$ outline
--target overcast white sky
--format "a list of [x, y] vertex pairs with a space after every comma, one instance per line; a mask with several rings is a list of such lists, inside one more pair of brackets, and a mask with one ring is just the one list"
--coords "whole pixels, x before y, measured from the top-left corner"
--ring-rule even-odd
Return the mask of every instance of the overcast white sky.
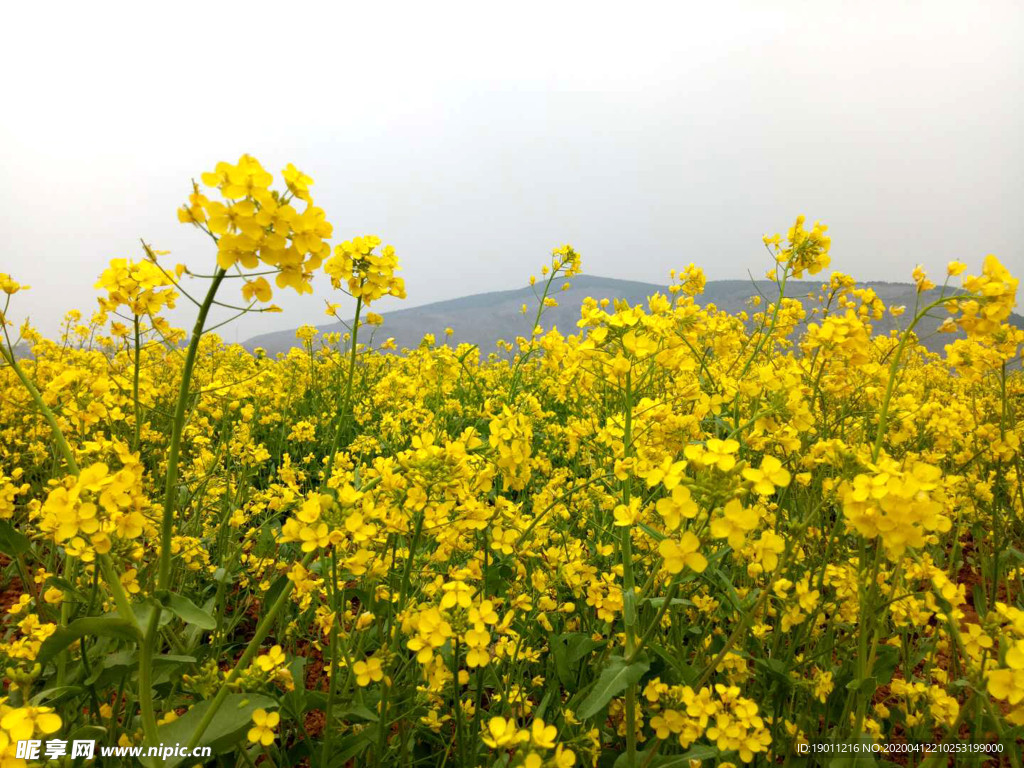
[[[767, 265], [760, 235], [786, 228], [797, 212], [831, 225], [834, 268], [862, 279], [906, 280], [918, 261], [939, 272], [952, 257], [976, 266], [993, 251], [1019, 276], [1024, 276], [1024, 13], [1020, 2], [885, 2], [628, 3], [280, 3], [17, 3], [5, 5], [0, 41], [4, 104], [0, 127], [0, 270], [34, 286], [19, 297], [13, 320], [28, 314], [43, 331], [52, 333], [66, 308], [95, 308], [94, 280], [112, 256], [140, 257], [140, 236], [197, 270], [213, 265], [212, 244], [174, 218], [193, 176], [249, 151], [274, 173], [291, 161], [315, 178], [314, 195], [335, 226], [335, 240], [376, 232], [399, 250], [411, 305], [521, 285], [556, 244], [574, 243], [589, 274], [663, 282], [669, 269], [697, 261], [712, 279], [761, 274]], [[287, 314], [250, 316], [223, 334], [231, 340], [309, 322], [322, 323], [329, 282], [321, 276], [316, 298], [275, 295]]]

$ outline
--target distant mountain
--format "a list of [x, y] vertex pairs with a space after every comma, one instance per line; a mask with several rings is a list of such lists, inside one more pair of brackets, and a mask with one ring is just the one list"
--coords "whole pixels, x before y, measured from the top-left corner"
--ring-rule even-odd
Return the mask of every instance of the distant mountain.
[[[378, 345], [389, 337], [394, 337], [399, 348], [417, 346], [426, 333], [434, 334], [438, 343], [444, 343], [444, 328], [451, 327], [454, 332], [451, 343], [476, 343], [485, 354], [494, 350], [497, 339], [512, 341], [519, 335], [529, 336], [542, 286], [538, 284], [536, 297], [532, 288], [483, 293], [384, 313], [384, 324], [375, 331], [374, 344]], [[648, 297], [667, 288], [656, 284], [586, 275], [581, 275], [569, 280], [571, 287], [566, 291], [557, 290], [552, 294], [559, 306], [545, 310], [542, 323], [545, 330], [555, 327], [565, 335], [576, 334], [580, 307], [586, 297], [625, 300], [631, 304], [645, 303]], [[766, 280], [721, 280], [707, 282], [705, 290], [696, 300], [702, 307], [711, 304], [731, 314], [745, 310], [753, 314], [749, 299], [759, 293], [769, 300], [777, 296], [777, 286]], [[906, 305], [907, 313], [899, 319], [902, 328], [907, 324], [916, 300], [916, 286], [906, 283], [871, 282], [858, 285], [872, 288], [887, 306]], [[294, 329], [256, 336], [243, 343], [248, 350], [262, 348], [271, 356], [297, 345]], [[939, 321], [927, 319], [918, 324], [918, 334], [929, 349], [940, 352], [956, 335], [934, 333]], [[790, 281], [786, 290], [788, 297], [802, 299], [807, 310], [817, 305], [806, 299], [808, 293], [820, 290], [821, 281]], [[888, 312], [882, 320], [872, 322], [876, 333], [886, 333], [897, 326]], [[339, 323], [319, 326], [321, 332], [345, 331]], [[922, 294], [923, 303], [938, 297], [938, 289]], [[1024, 328], [1024, 318], [1014, 315], [1010, 321]], [[524, 303], [529, 307], [526, 316], [520, 310]], [[368, 328], [362, 328], [360, 339], [364, 339]]]

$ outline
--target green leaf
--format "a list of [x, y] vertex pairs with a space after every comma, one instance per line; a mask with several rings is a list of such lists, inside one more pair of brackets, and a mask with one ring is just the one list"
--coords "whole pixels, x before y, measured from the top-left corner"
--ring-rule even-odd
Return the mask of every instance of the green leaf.
[[667, 538], [666, 535], [649, 526], [642, 522], [638, 522], [638, 526], [646, 533], [657, 541], [659, 542]]
[[[131, 607], [139, 626], [145, 630], [148, 626], [154, 607], [154, 602], [148, 601], [138, 603], [134, 603]], [[171, 614], [167, 611], [162, 610], [160, 614], [159, 626], [162, 627], [169, 623], [171, 619]], [[120, 617], [120, 613], [116, 610], [107, 615], [116, 617]]]
[[85, 596], [75, 587], [68, 581], [59, 577], [48, 577], [43, 585], [48, 588], [53, 587], [58, 589], [66, 594], [70, 594], [76, 598], [79, 602], [87, 602]]
[[[260, 694], [237, 694], [228, 694], [196, 746], [211, 746], [214, 755], [232, 749], [252, 725], [252, 712], [261, 708], [268, 710], [277, 708], [276, 700]], [[196, 704], [186, 713], [174, 721], [161, 725], [158, 729], [158, 741], [164, 744], [187, 744], [212, 701], [206, 700]], [[172, 756], [164, 760], [149, 757], [147, 764], [157, 768], [173, 768], [189, 758]]]
[[568, 650], [564, 641], [565, 635], [560, 635], [552, 639], [551, 646], [553, 652], [552, 654], [556, 675], [563, 686], [568, 689], [572, 686], [574, 682], [571, 668], [568, 661]]
[[549, 703], [552, 697], [553, 692], [551, 688], [549, 688], [536, 709], [533, 714], [534, 719], [542, 719]]
[[604, 647], [608, 643], [607, 639], [598, 641], [587, 635], [580, 633], [572, 633], [563, 636], [566, 640], [566, 644], [568, 651], [567, 658], [570, 663], [576, 663], [594, 651]]
[[95, 664], [91, 675], [84, 681], [86, 685], [93, 685], [104, 673], [114, 669], [136, 667], [138, 658], [138, 652], [134, 650], [123, 650], [108, 655], [99, 663]]
[[697, 671], [691, 666], [682, 661], [678, 655], [671, 653], [656, 642], [649, 641], [646, 647], [652, 651], [664, 661], [669, 667], [673, 669], [680, 680], [686, 684], [693, 684], [699, 676]]
[[874, 676], [877, 680], [879, 685], [886, 685], [890, 683], [894, 672], [898, 664], [901, 654], [900, 649], [894, 646], [885, 644], [881, 644], [877, 647], [876, 656], [876, 660], [872, 671]]
[[[644, 602], [655, 608], [661, 608], [667, 599], [663, 596], [660, 597], [646, 598]], [[687, 607], [695, 605], [692, 602], [683, 598], [673, 598], [670, 603], [670, 606], [676, 606]]]
[[157, 597], [165, 608], [173, 613], [185, 622], [207, 630], [212, 630], [216, 628], [216, 621], [212, 615], [196, 606], [191, 600], [181, 595], [167, 591], [157, 593]]
[[347, 766], [357, 757], [372, 743], [376, 740], [377, 728], [373, 726], [365, 729], [359, 733], [347, 736], [338, 741], [336, 747], [329, 760], [329, 766]]
[[602, 710], [612, 698], [638, 682], [649, 669], [649, 662], [645, 657], [641, 657], [631, 663], [627, 663], [622, 656], [612, 656], [602, 671], [594, 688], [581, 705], [577, 714], [580, 718], [590, 718]]
[[792, 682], [788, 673], [787, 665], [779, 659], [772, 658], [770, 659], [755, 659], [755, 666], [763, 668], [773, 677], [788, 689], [792, 687]]
[[34, 695], [31, 699], [31, 706], [39, 706], [46, 702], [52, 705], [70, 696], [86, 693], [86, 689], [81, 686], [59, 686], [44, 690]]
[[829, 768], [868, 768], [871, 766], [877, 766], [877, 759], [869, 753], [868, 754], [848, 755], [844, 755], [833, 757], [824, 764]]
[[719, 753], [718, 748], [709, 746], [704, 745], [693, 748], [681, 755], [670, 756], [653, 762], [653, 768], [689, 768], [694, 760], [703, 762], [705, 760], [712, 760], [718, 757]]
[[87, 635], [95, 635], [111, 637], [129, 642], [141, 642], [142, 636], [132, 622], [122, 618], [107, 615], [76, 620], [66, 627], [58, 627], [54, 633], [43, 642], [35, 661], [44, 666], [74, 642]]
[[[650, 748], [646, 750], [636, 750], [634, 757], [634, 766], [640, 766], [646, 765], [654, 748]], [[618, 755], [613, 764], [612, 768], [628, 768], [629, 764], [628, 758], [629, 754], [624, 751]]]
[[273, 583], [263, 596], [262, 600], [262, 604], [265, 610], [268, 610], [275, 602], [278, 597], [288, 584], [289, 580], [286, 573], [278, 577]]
[[354, 703], [339, 712], [338, 715], [341, 718], [354, 718], [371, 722], [376, 722], [380, 719], [377, 714], [364, 705], [356, 703]]
[[12, 558], [16, 558], [30, 551], [31, 545], [30, 541], [25, 535], [14, 529], [10, 522], [6, 520], [0, 519], [0, 551]]
[[[106, 743], [107, 729], [104, 727], [93, 725], [83, 725], [66, 737], [69, 742], [77, 740], [95, 741], [101, 744]], [[87, 758], [82, 755], [74, 760], [72, 765], [76, 768], [84, 764]]]
[[296, 720], [301, 720], [306, 711], [306, 692], [304, 687], [296, 687], [295, 689], [286, 693], [280, 700], [281, 710], [289, 719]]

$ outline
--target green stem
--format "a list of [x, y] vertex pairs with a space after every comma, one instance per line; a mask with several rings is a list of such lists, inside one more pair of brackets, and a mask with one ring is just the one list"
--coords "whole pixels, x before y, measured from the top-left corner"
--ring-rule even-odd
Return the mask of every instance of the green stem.
[[322, 487], [326, 487], [333, 473], [335, 459], [340, 443], [342, 430], [346, 422], [346, 417], [350, 408], [356, 362], [359, 324], [363, 303], [360, 296], [357, 300], [352, 332], [348, 377], [343, 402], [337, 413], [333, 437], [327, 465], [325, 471]]
[[[632, 660], [638, 651], [636, 643], [636, 614], [635, 581], [633, 566], [631, 526], [622, 526], [620, 544], [623, 572], [624, 619], [625, 639], [625, 658]], [[625, 705], [627, 748], [627, 768], [634, 768], [636, 759], [636, 702], [637, 684], [631, 684], [626, 691]], [[628, 460], [632, 451], [632, 371], [628, 370], [625, 376], [624, 427], [623, 438], [623, 458]], [[631, 502], [631, 475], [627, 472], [627, 477], [622, 483], [622, 503], [628, 508]]]
[[664, 602], [656, 614], [652, 622], [637, 643], [631, 655], [627, 658], [626, 663], [628, 664], [633, 662], [642, 650], [661, 622], [671, 603], [674, 599], [679, 587], [679, 583], [677, 582], [672, 584], [664, 598]]
[[129, 599], [120, 580], [117, 576], [113, 563], [108, 554], [100, 554], [98, 558], [102, 574], [112, 594], [119, 613], [126, 619], [134, 624], [141, 634], [141, 627], [133, 610]]
[[[218, 289], [226, 274], [226, 270], [218, 268], [198, 313], [183, 366], [172, 426], [165, 483], [161, 532], [161, 542], [157, 581], [157, 590], [169, 590], [171, 575], [173, 527], [177, 498], [178, 465], [183, 431], [193, 371], [206, 320]], [[139, 667], [139, 699], [143, 722], [146, 727], [146, 739], [150, 747], [157, 746], [156, 733], [156, 722], [151, 685], [153, 660], [156, 653], [159, 636], [159, 621], [162, 607], [158, 601], [154, 601], [149, 621], [140, 650]]]
[[[0, 355], [9, 366], [13, 369], [48, 424], [56, 444], [66, 463], [69, 471], [76, 476], [81, 472], [72, 451], [65, 438], [54, 413], [44, 402], [38, 390], [25, 373], [16, 359], [12, 347], [9, 351], [4, 344], [0, 343]], [[69, 624], [72, 594], [66, 592], [61, 608], [61, 626], [65, 627]], [[65, 678], [68, 652], [63, 651], [57, 661], [57, 685], [63, 684]], [[68, 580], [73, 580], [73, 574], [77, 560], [67, 555], [65, 562], [65, 574], [72, 577]], [[4, 327], [5, 338], [10, 342]]]
[[[238, 661], [226, 677], [189, 741], [187, 746], [192, 750], [197, 745], [229, 693], [231, 685], [248, 666], [257, 653], [278, 615], [286, 604], [296, 582], [289, 579], [275, 601], [260, 621], [250, 641]], [[304, 568], [308, 566], [316, 554], [315, 550], [306, 554], [301, 563]]]
[[0, 355], [13, 370], [27, 390], [35, 404], [42, 414], [50, 427], [57, 446], [65, 461], [70, 472], [75, 475], [79, 475], [79, 469], [73, 453], [65, 439], [59, 424], [53, 412], [44, 402], [38, 390], [27, 376], [15, 358], [12, 350], [8, 350], [4, 345], [0, 343]]
[[140, 328], [138, 315], [133, 315], [134, 323], [134, 348], [133, 385], [134, 420], [134, 435], [133, 450], [138, 451], [140, 447], [141, 437], [141, 412], [139, 398], [140, 362]]
[[964, 297], [948, 296], [936, 300], [917, 313], [908, 327], [901, 335], [900, 340], [890, 365], [887, 386], [879, 412], [875, 441], [872, 450], [872, 462], [877, 462], [885, 432], [889, 407], [895, 385], [896, 377], [903, 352], [911, 333], [921, 319], [931, 310], [949, 301]]
[[324, 739], [320, 764], [321, 768], [327, 768], [333, 733], [331, 727], [332, 714], [334, 701], [337, 693], [337, 680], [339, 672], [337, 662], [339, 625], [342, 619], [338, 597], [337, 560], [336, 550], [332, 547], [331, 554], [331, 563], [332, 585], [331, 594], [333, 618], [330, 639], [330, 679], [328, 696], [324, 710], [325, 723], [324, 728]]

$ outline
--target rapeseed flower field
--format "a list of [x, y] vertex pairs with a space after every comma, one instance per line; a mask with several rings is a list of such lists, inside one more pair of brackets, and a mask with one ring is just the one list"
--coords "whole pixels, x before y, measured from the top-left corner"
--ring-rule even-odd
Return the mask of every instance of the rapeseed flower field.
[[[994, 256], [950, 265], [942, 279], [914, 271], [919, 293], [942, 284], [938, 300], [894, 308], [835, 270], [812, 296], [790, 296], [786, 283], [830, 268], [828, 227], [798, 217], [786, 233], [764, 237], [765, 262], [778, 294], [752, 297], [749, 312], [736, 317], [700, 303], [705, 275], [693, 264], [671, 274], [671, 287], [640, 306], [592, 300], [582, 305], [576, 329], [545, 328], [545, 313], [583, 264], [572, 246], [556, 247], [533, 279], [537, 300], [512, 342], [496, 352], [427, 337], [416, 349], [396, 350], [374, 305], [384, 296], [405, 298], [396, 250], [369, 234], [331, 245], [334, 229], [312, 197], [313, 179], [289, 165], [279, 186], [255, 158], [245, 156], [203, 174], [177, 215], [210, 245], [209, 270], [196, 275], [152, 247], [97, 267], [98, 310], [90, 318], [71, 312], [61, 338], [47, 340], [18, 318], [33, 296], [15, 275], [0, 274], [3, 338], [0, 344], [0, 538], [7, 588], [0, 658], [5, 690], [0, 709], [0, 766], [19, 766], [18, 740], [92, 738], [108, 744], [211, 746], [210, 764], [226, 766], [676, 766], [808, 763], [808, 744], [988, 744], [1017, 768], [1024, 725], [1024, 380], [1018, 371], [1024, 332], [1008, 323], [1019, 283]], [[274, 291], [310, 293], [312, 280], [330, 282], [340, 303], [327, 306], [345, 332], [300, 328], [295, 350], [274, 360], [220, 340], [210, 310], [272, 311]], [[943, 357], [926, 351], [914, 330], [924, 316], [941, 316], [950, 340]], [[947, 756], [890, 751], [857, 764], [947, 765]], [[172, 328], [166, 310], [192, 304], [194, 328]], [[884, 336], [871, 329], [887, 313], [900, 317], [903, 331]]]

